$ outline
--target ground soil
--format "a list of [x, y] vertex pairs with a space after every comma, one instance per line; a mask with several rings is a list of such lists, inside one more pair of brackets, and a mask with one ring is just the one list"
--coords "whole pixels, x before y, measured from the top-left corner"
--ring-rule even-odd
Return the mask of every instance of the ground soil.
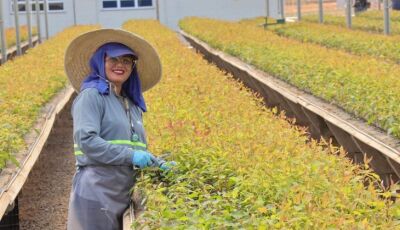
[[[316, 2], [302, 2], [301, 9], [302, 14], [318, 14], [319, 10], [319, 4]], [[323, 6], [324, 13], [331, 13], [340, 12], [344, 13], [344, 10], [338, 9], [337, 8], [336, 3], [335, 1], [331, 2], [333, 1], [328, 2], [324, 1]], [[291, 2], [286, 4], [285, 7], [285, 15], [288, 16], [296, 16], [297, 14], [297, 6], [295, 0]]]
[[73, 153], [72, 128], [72, 119], [70, 115], [70, 104], [69, 102], [62, 112], [58, 115], [52, 131], [45, 146], [42, 151], [39, 158], [31, 172], [28, 179], [18, 197], [19, 209], [20, 229], [39, 230], [49, 229], [54, 230], [62, 230], [66, 229], [66, 225], [68, 209], [68, 204], [72, 179], [75, 169], [75, 159]]

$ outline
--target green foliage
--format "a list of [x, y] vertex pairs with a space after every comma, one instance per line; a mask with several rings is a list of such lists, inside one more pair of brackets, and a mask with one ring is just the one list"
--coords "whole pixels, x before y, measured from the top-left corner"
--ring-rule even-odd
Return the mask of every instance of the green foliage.
[[[7, 48], [11, 48], [11, 47], [16, 45], [16, 32], [15, 28], [9, 28], [5, 30], [5, 34], [6, 44]], [[29, 36], [28, 35], [28, 27], [26, 26], [20, 26], [20, 41], [23, 42], [28, 41]], [[36, 36], [37, 35], [37, 31], [36, 27], [33, 27], [32, 30], [32, 36]], [[0, 51], [1, 49], [3, 47], [0, 47]]]
[[272, 32], [244, 24], [197, 18], [184, 19], [180, 24], [183, 29], [214, 47], [230, 54], [236, 56], [274, 76], [278, 77], [302, 89], [341, 107], [358, 117], [364, 119], [370, 124], [375, 125], [400, 138], [400, 96], [397, 92], [400, 82], [398, 75], [400, 66], [365, 56], [358, 56], [335, 50], [328, 49], [317, 45], [304, 43], [280, 37]]
[[[384, 33], [384, 23], [383, 18], [372, 18], [360, 16], [355, 16], [357, 17], [352, 17], [352, 28], [358, 30], [366, 31], [376, 33]], [[344, 16], [330, 15], [326, 14], [328, 15], [324, 15], [324, 24], [328, 24], [335, 25], [343, 27], [346, 27], [346, 20]], [[391, 32], [393, 34], [400, 35], [400, 21], [392, 19], [390, 22]], [[318, 15], [308, 15], [302, 17], [302, 20], [306, 22], [312, 22], [316, 23], [320, 20]]]
[[[369, 11], [362, 12], [358, 14], [357, 13], [357, 17], [365, 18], [370, 19], [383, 21], [384, 17], [384, 13], [383, 10], [367, 10]], [[400, 19], [400, 12], [396, 10], [389, 10], [389, 14], [391, 22], [392, 21], [399, 21]]]
[[[157, 86], [144, 94], [150, 110], [145, 117], [145, 123], [150, 145], [150, 151], [156, 153], [166, 150], [173, 153], [168, 160], [175, 160], [180, 164], [172, 171], [162, 176], [150, 169], [145, 171], [135, 189], [144, 191], [147, 197], [147, 209], [134, 225], [139, 229], [330, 229], [339, 228], [343, 229], [392, 229], [398, 226], [395, 221], [400, 210], [398, 205], [378, 198], [378, 191], [371, 185], [377, 182], [376, 178], [366, 190], [362, 182], [367, 178], [377, 176], [369, 171], [353, 165], [345, 158], [343, 152], [312, 141], [308, 141], [304, 131], [293, 126], [285, 120], [285, 116], [263, 106], [261, 98], [248, 91], [243, 85], [202, 59], [202, 56], [182, 45], [175, 33], [162, 26], [157, 21], [127, 21], [122, 28], [139, 34], [154, 45], [160, 55], [163, 65], [163, 78]], [[206, 23], [199, 21], [193, 27], [201, 26], [211, 34], [216, 33], [220, 36], [214, 26], [220, 22]], [[221, 25], [224, 31], [232, 29], [232, 33], [238, 32], [228, 25]], [[189, 21], [185, 21], [185, 30], [189, 25]], [[231, 49], [239, 53], [241, 49]]]
[[[303, 22], [297, 23], [289, 23], [278, 25], [271, 25], [266, 28], [281, 36], [305, 42], [318, 44], [329, 48], [333, 48], [359, 55], [367, 55], [393, 61], [400, 64], [400, 37], [396, 36], [387, 36], [379, 34], [373, 34], [366, 32], [357, 30], [353, 30], [341, 27], [331, 25]], [[262, 21], [259, 17], [254, 19], [247, 19], [240, 22], [242, 24], [252, 25], [256, 26]]]

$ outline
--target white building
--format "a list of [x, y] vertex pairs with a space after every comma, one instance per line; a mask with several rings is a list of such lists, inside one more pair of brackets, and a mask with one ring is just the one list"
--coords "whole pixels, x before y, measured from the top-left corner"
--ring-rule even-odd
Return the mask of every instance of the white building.
[[[47, 0], [49, 34], [52, 35], [72, 25], [89, 24], [99, 24], [105, 27], [120, 27], [123, 22], [129, 19], [159, 19], [164, 24], [173, 29], [178, 29], [177, 22], [182, 18], [186, 16], [199, 16], [233, 20], [238, 19], [265, 15], [265, 0]], [[2, 5], [4, 22], [5, 27], [15, 27], [15, 17], [13, 11], [13, 4], [14, 0], [0, 0]], [[25, 25], [27, 20], [26, 7], [26, 0], [17, 0], [19, 12], [19, 25]], [[45, 33], [44, 18], [44, 0], [39, 0], [41, 13], [40, 14], [41, 27], [42, 37]], [[30, 0], [33, 9], [31, 17], [32, 26], [36, 25], [35, 0]]]

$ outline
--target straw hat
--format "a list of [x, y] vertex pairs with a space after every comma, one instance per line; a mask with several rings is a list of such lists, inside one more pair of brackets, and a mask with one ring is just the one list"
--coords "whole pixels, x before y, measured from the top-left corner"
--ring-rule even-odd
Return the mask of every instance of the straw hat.
[[100, 29], [85, 33], [74, 39], [69, 45], [66, 51], [64, 62], [65, 71], [75, 91], [79, 92], [81, 84], [85, 77], [89, 75], [91, 71], [90, 69], [89, 60], [98, 48], [106, 43], [113, 42], [117, 42], [125, 45], [132, 49], [138, 57], [137, 68], [143, 92], [149, 89], [159, 82], [161, 78], [161, 61], [155, 49], [149, 43], [139, 36], [127, 31], [119, 29]]

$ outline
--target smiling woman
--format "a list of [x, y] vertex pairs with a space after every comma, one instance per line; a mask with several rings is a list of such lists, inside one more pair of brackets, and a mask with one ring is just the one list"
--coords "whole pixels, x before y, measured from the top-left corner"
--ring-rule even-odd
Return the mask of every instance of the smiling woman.
[[158, 159], [147, 150], [147, 142], [142, 119], [146, 106], [142, 92], [147, 90], [154, 86], [161, 79], [161, 65], [158, 55], [152, 46], [140, 37], [126, 31], [111, 29], [104, 29], [87, 33], [74, 40], [67, 50], [65, 57], [65, 68], [72, 85], [79, 93], [72, 106], [73, 128], [73, 135], [77, 169], [73, 182], [68, 215], [68, 229], [73, 230], [89, 229], [104, 230], [120, 229], [121, 216], [130, 203], [130, 191], [135, 182], [135, 178], [138, 173], [137, 169], [154, 166]]

